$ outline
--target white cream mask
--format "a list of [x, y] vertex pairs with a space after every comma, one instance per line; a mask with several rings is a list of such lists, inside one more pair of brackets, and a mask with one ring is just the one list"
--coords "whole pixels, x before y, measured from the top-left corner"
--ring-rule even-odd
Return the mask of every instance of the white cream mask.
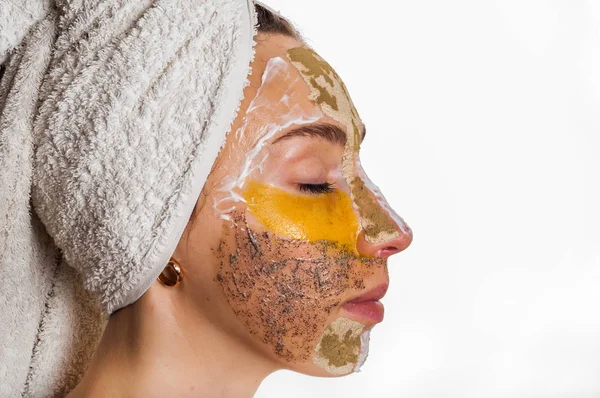
[[[365, 282], [387, 274], [386, 260], [379, 258], [368, 258], [358, 253], [356, 243], [361, 229], [369, 242], [379, 242], [410, 230], [391, 209], [377, 188], [367, 178], [358, 161], [360, 134], [364, 128], [342, 82], [334, 71], [312, 50], [302, 47], [289, 50], [285, 58], [275, 57], [268, 61], [257, 92], [246, 112], [242, 125], [231, 134], [239, 150], [229, 151], [230, 163], [237, 165], [213, 190], [215, 214], [225, 221], [221, 244], [216, 250], [221, 263], [217, 278], [232, 308], [250, 332], [272, 348], [274, 354], [291, 363], [312, 362], [334, 376], [359, 370], [367, 357], [370, 325], [335, 315], [343, 301], [365, 289]], [[329, 123], [344, 131], [343, 153], [339, 162], [335, 192], [319, 195], [311, 195], [290, 191], [289, 187], [282, 187], [276, 170], [266, 170], [273, 155], [272, 144], [291, 130], [318, 123]]]
[[[270, 58], [262, 76], [260, 88], [247, 109], [243, 125], [234, 132], [235, 140], [243, 146], [245, 141], [255, 137], [251, 134], [246, 134], [247, 129], [260, 128], [259, 137], [248, 152], [239, 151], [240, 156], [245, 154], [242, 166], [237, 174], [228, 177], [214, 189], [218, 199], [214, 203], [215, 211], [224, 219], [230, 220], [229, 212], [234, 211], [236, 202], [245, 202], [241, 192], [247, 178], [253, 173], [260, 171], [268, 155], [265, 147], [273, 138], [277, 134], [293, 125], [312, 124], [324, 116], [317, 107], [304, 107], [297, 105], [303, 101], [297, 99], [298, 93], [293, 92], [292, 88], [300, 82], [300, 76], [294, 75], [290, 65], [280, 57]], [[281, 90], [273, 90], [274, 86], [281, 87]]]

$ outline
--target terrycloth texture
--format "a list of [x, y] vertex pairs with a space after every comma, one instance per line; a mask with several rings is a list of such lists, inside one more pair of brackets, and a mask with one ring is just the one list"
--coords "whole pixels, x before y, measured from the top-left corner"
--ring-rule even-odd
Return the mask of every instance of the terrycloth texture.
[[0, 397], [40, 397], [63, 396], [78, 383], [104, 329], [109, 314], [137, 300], [150, 287], [173, 253], [240, 103], [253, 55], [255, 14], [251, 0], [46, 0], [0, 0], [0, 61], [5, 69], [0, 85]]
[[19, 0], [2, 0], [0, 3], [0, 65], [3, 64], [8, 55], [8, 51], [20, 44], [30, 28], [43, 19], [49, 13], [49, 9], [51, 4], [50, 0], [31, 0], [27, 1]]

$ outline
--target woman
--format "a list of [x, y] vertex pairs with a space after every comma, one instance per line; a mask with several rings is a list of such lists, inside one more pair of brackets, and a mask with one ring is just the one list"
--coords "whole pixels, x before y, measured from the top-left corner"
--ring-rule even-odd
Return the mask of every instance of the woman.
[[[33, 204], [39, 209], [41, 220], [82, 276], [85, 287], [97, 297], [110, 318], [83, 376], [68, 397], [109, 396], [252, 396], [265, 376], [282, 367], [315, 376], [342, 376], [358, 370], [366, 358], [370, 329], [383, 319], [383, 308], [378, 301], [388, 288], [387, 258], [410, 245], [413, 233], [393, 211], [363, 171], [357, 156], [366, 130], [340, 77], [318, 54], [306, 46], [290, 24], [263, 7], [256, 5], [258, 29], [247, 85], [233, 123], [215, 127], [229, 131], [206, 179], [193, 175], [204, 184], [191, 213], [183, 209], [177, 216], [189, 218], [181, 234], [174, 228], [157, 251], [170, 258], [166, 267], [157, 270], [97, 267], [96, 254], [68, 249], [73, 240], [85, 232], [68, 231], [65, 224], [57, 228], [51, 207], [68, 188], [61, 190], [54, 203], [48, 200], [52, 171], [42, 167], [34, 176]], [[41, 144], [37, 150], [37, 159], [54, 154], [55, 146]], [[152, 117], [139, 103], [138, 118]], [[116, 247], [128, 248], [140, 234]], [[229, 101], [220, 91], [213, 98]], [[147, 279], [162, 270], [155, 282]], [[85, 167], [94, 168], [96, 163], [87, 161]], [[145, 171], [143, 162], [138, 164], [137, 171]], [[97, 199], [105, 195], [96, 190]]]

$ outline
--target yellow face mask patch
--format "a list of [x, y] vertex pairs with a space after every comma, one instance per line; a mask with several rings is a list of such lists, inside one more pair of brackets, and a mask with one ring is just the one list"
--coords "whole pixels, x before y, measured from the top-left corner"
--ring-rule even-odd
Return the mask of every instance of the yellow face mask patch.
[[336, 242], [350, 252], [357, 254], [356, 248], [358, 221], [349, 197], [345, 192], [337, 190], [332, 192], [315, 196], [296, 195], [270, 185], [250, 181], [247, 185], [243, 195], [249, 211], [266, 229], [275, 233], [280, 236], [294, 239], [312, 241], [326, 240]]

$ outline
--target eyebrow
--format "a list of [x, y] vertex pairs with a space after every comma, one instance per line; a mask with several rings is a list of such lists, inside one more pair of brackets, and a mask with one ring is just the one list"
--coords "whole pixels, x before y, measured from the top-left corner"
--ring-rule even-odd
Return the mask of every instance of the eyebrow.
[[[295, 137], [312, 137], [324, 139], [335, 144], [345, 145], [347, 138], [346, 133], [339, 126], [329, 123], [312, 123], [314, 124], [301, 125], [291, 130], [282, 136], [276, 139], [273, 143], [274, 144], [287, 139]], [[361, 144], [366, 134], [366, 128], [363, 126], [361, 137]]]

